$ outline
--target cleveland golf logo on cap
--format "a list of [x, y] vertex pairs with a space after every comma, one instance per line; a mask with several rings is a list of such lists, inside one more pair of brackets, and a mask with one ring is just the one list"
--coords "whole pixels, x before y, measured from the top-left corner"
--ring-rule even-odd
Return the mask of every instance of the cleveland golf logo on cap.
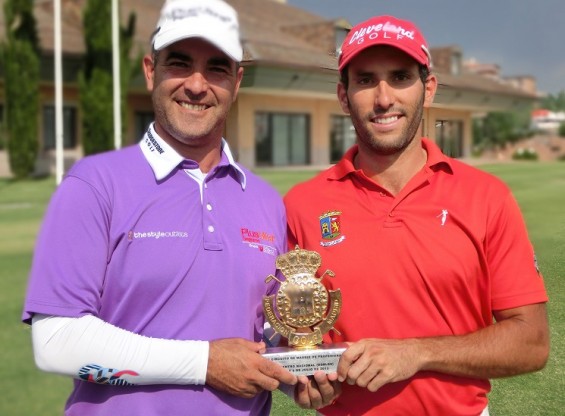
[[431, 68], [431, 57], [427, 47], [427, 44], [423, 36], [415, 25], [408, 21], [398, 19], [392, 16], [376, 16], [353, 27], [344, 41], [338, 54], [339, 58], [339, 68], [340, 72], [357, 54], [372, 46], [385, 45], [392, 46], [401, 50], [408, 54], [419, 63]]
[[385, 24], [371, 25], [367, 26], [355, 31], [349, 42], [351, 44], [356, 41], [359, 43], [364, 41], [366, 36], [370, 39], [376, 39], [380, 35], [386, 38], [392, 38], [392, 36], [396, 36], [397, 40], [406, 37], [414, 41], [414, 30], [410, 31], [405, 29], [401, 26], [397, 26], [387, 21]]

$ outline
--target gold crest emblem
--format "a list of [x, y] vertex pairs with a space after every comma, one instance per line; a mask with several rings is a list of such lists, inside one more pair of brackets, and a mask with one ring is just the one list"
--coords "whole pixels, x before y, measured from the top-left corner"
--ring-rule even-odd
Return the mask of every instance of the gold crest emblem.
[[314, 276], [321, 264], [321, 255], [314, 251], [303, 250], [296, 246], [294, 250], [277, 257], [276, 266], [286, 278], [282, 281], [270, 274], [266, 279], [266, 284], [275, 279], [281, 284], [276, 295], [267, 296], [263, 297], [263, 306], [267, 320], [276, 332], [287, 338], [290, 346], [298, 348], [313, 348], [317, 345], [322, 343], [322, 335], [332, 330], [341, 310], [341, 290], [327, 291], [321, 282], [325, 275], [333, 277], [334, 273], [330, 270], [326, 270], [319, 279]]

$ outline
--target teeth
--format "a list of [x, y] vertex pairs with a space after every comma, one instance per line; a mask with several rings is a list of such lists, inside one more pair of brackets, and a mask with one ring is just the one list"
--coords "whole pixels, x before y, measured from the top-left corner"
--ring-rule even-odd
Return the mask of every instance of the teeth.
[[398, 120], [398, 117], [396, 116], [390, 116], [392, 117], [380, 118], [379, 118], [374, 121], [378, 124], [388, 124]]
[[206, 109], [206, 106], [204, 105], [197, 105], [181, 102], [180, 105], [184, 108], [195, 111], [202, 111]]

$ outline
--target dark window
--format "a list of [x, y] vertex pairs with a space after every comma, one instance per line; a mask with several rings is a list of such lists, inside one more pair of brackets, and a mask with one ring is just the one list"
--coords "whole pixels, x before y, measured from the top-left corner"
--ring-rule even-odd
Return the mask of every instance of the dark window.
[[[74, 149], [77, 145], [77, 133], [76, 128], [77, 124], [76, 115], [76, 108], [68, 106], [63, 106], [63, 145], [64, 149]], [[56, 144], [55, 107], [51, 105], [43, 107], [43, 132], [44, 136], [43, 146], [45, 150], [50, 150], [55, 149]]]
[[258, 112], [255, 117], [255, 136], [256, 164], [266, 166], [305, 165], [309, 163], [309, 149], [310, 145], [309, 132], [309, 116], [304, 114], [296, 114], [274, 113]]
[[459, 120], [437, 120], [436, 125], [436, 142], [443, 152], [445, 154], [451, 157], [458, 158], [463, 156], [463, 122]]
[[355, 131], [352, 124], [349, 116], [336, 115], [331, 116], [330, 141], [330, 162], [335, 163], [339, 161], [347, 150], [355, 143], [356, 137]]
[[147, 129], [154, 119], [154, 112], [135, 112], [135, 140], [140, 141], [143, 137]]

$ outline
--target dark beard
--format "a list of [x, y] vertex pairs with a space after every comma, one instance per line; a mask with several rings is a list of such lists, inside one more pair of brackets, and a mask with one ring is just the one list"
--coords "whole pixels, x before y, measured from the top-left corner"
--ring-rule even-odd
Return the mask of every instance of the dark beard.
[[[405, 150], [412, 141], [417, 133], [421, 123], [423, 112], [424, 95], [423, 93], [421, 99], [415, 108], [415, 112], [406, 128], [396, 137], [394, 141], [389, 141], [385, 142], [378, 139], [366, 126], [369, 120], [377, 114], [372, 111], [361, 118], [357, 118], [352, 115], [356, 113], [351, 107], [350, 102], [348, 105], [351, 119], [356, 131], [358, 143], [362, 144], [379, 155], [386, 156], [394, 155]], [[406, 113], [402, 111], [402, 115], [406, 117]], [[384, 111], [380, 114], [387, 114]]]

